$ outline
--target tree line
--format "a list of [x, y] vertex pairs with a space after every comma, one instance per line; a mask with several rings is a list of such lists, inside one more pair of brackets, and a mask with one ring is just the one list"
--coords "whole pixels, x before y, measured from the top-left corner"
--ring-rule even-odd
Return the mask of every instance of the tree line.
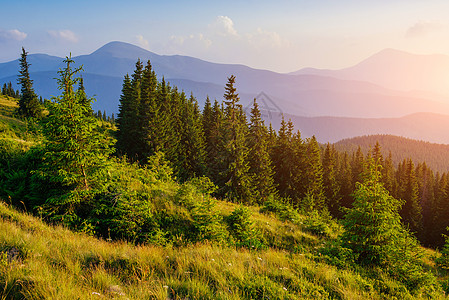
[[303, 139], [291, 121], [282, 120], [280, 128], [277, 132], [270, 126], [264, 125], [258, 105], [255, 100], [248, 120], [239, 102], [238, 94], [234, 86], [236, 78], [231, 76], [226, 84], [223, 103], [207, 100], [201, 112], [193, 95], [187, 98], [185, 94], [169, 86], [164, 79], [158, 81], [149, 61], [145, 66], [138, 60], [134, 73], [124, 79], [117, 123], [117, 152], [145, 165], [145, 159], [158, 151], [163, 151], [174, 170], [175, 177], [182, 182], [194, 177], [206, 175], [218, 186], [217, 197], [250, 204], [263, 204], [268, 197], [281, 197], [303, 211], [328, 210], [334, 217], [341, 218], [345, 208], [352, 207], [354, 189], [364, 171], [365, 162], [372, 157], [381, 166], [382, 182], [391, 195], [403, 202], [400, 212], [403, 222], [425, 245], [438, 246], [444, 242], [442, 235], [449, 223], [446, 217], [449, 213], [449, 194], [448, 174], [434, 173], [424, 162], [415, 166], [411, 159], [405, 159], [395, 167], [391, 155], [383, 158], [379, 143], [366, 155], [359, 149], [351, 153], [337, 151], [333, 145], [319, 145], [315, 137]]

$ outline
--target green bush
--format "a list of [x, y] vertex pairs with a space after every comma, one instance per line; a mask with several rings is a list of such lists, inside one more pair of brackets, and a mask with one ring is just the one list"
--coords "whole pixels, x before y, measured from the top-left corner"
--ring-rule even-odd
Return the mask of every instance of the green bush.
[[254, 222], [251, 218], [251, 213], [249, 209], [245, 206], [241, 206], [236, 208], [227, 219], [230, 230], [232, 234], [236, 241], [236, 245], [243, 247], [259, 249], [265, 248], [262, 239], [260, 232], [255, 226]]

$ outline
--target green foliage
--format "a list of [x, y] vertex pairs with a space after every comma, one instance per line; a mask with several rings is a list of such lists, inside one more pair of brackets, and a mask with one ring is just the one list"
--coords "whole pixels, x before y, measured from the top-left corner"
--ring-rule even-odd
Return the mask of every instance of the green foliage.
[[30, 65], [27, 61], [27, 53], [22, 46], [22, 52], [20, 60], [20, 73], [18, 81], [21, 86], [21, 94], [19, 102], [18, 113], [22, 116], [26, 118], [38, 118], [42, 116], [42, 111], [37, 95], [36, 95], [32, 86], [32, 80], [30, 79], [29, 68]]
[[236, 245], [245, 247], [250, 248], [261, 249], [265, 247], [260, 233], [256, 227], [251, 217], [251, 213], [249, 209], [245, 206], [241, 206], [236, 208], [227, 219], [231, 232], [236, 240]]
[[421, 254], [416, 241], [400, 222], [399, 211], [401, 202], [390, 196], [380, 182], [379, 166], [371, 162], [366, 167], [363, 183], [359, 183], [354, 194], [353, 208], [349, 209], [343, 221], [345, 231], [342, 236], [342, 246], [352, 250], [356, 262], [365, 266], [381, 267], [406, 285], [409, 290], [414, 291], [418, 290], [427, 284], [434, 285], [434, 280], [433, 276], [425, 272], [419, 261]]
[[227, 169], [223, 172], [222, 176], [224, 184], [221, 188], [220, 194], [225, 197], [233, 201], [242, 201], [248, 203], [254, 202], [254, 188], [251, 176], [249, 172], [250, 168], [248, 161], [248, 156], [249, 150], [246, 144], [246, 133], [247, 129], [246, 122], [246, 117], [239, 102], [239, 97], [234, 86], [235, 82], [235, 76], [231, 75], [228, 79], [225, 89], [224, 102], [226, 106], [224, 118], [224, 134], [223, 138], [224, 146], [223, 159]]
[[65, 61], [66, 67], [58, 72], [60, 76], [58, 82], [62, 95], [54, 98], [49, 108], [49, 114], [43, 122], [43, 131], [45, 138], [45, 150], [43, 174], [52, 181], [59, 182], [77, 189], [89, 190], [96, 183], [91, 179], [102, 171], [107, 157], [110, 152], [107, 138], [97, 130], [98, 122], [90, 112], [92, 99], [86, 102], [85, 95], [74, 90], [74, 86], [80, 79], [74, 77], [82, 68], [72, 70], [71, 64], [75, 63], [68, 56]]
[[445, 238], [446, 242], [441, 250], [441, 255], [436, 261], [438, 267], [444, 270], [449, 271], [449, 236], [446, 236], [445, 234]]
[[262, 209], [261, 207], [261, 212], [272, 212], [276, 214], [282, 221], [288, 220], [296, 223], [299, 219], [299, 214], [296, 209], [291, 206], [285, 199], [275, 197], [274, 195], [270, 195], [264, 203]]

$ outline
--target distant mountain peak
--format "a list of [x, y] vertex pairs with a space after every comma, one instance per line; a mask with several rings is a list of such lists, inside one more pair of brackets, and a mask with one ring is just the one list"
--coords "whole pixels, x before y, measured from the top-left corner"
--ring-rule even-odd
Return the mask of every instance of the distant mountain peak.
[[123, 58], [136, 59], [136, 57], [147, 57], [153, 53], [140, 47], [132, 44], [118, 41], [113, 41], [106, 44], [95, 51], [90, 55], [97, 56], [107, 56], [119, 58]]

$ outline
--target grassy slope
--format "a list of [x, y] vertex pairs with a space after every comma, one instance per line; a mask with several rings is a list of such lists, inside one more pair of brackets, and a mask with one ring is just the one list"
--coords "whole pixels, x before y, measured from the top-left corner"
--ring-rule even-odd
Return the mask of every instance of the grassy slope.
[[[401, 293], [404, 287], [378, 270], [374, 280], [370, 270], [351, 271], [326, 264], [318, 250], [336, 234], [340, 228], [334, 224], [328, 237], [310, 233], [310, 217], [298, 215], [295, 220], [282, 221], [272, 214], [261, 214], [259, 207], [250, 207], [256, 226], [263, 235], [268, 249], [258, 251], [219, 245], [206, 242], [177, 248], [146, 245], [137, 246], [122, 242], [109, 242], [68, 230], [59, 226], [46, 225], [38, 218], [16, 210], [0, 201], [0, 299], [88, 299], [105, 298], [128, 299], [247, 299], [327, 299], [380, 299]], [[24, 123], [5, 114], [0, 120], [4, 126], [5, 138], [19, 140], [26, 139]], [[175, 182], [161, 188], [161, 195], [166, 198], [165, 205], [176, 213], [186, 209], [171, 201], [178, 187]], [[217, 200], [216, 208], [223, 217], [229, 216], [238, 205]], [[424, 263], [430, 269], [434, 269], [432, 258], [436, 253], [428, 249]], [[10, 102], [0, 97], [0, 106], [15, 106]]]
[[[304, 232], [297, 226], [289, 222], [282, 222], [266, 215], [254, 214], [256, 221], [279, 237], [287, 237], [294, 243], [301, 245], [301, 251], [293, 252], [271, 248], [261, 251], [253, 251], [207, 244], [199, 244], [181, 248], [169, 248], [153, 246], [135, 246], [121, 242], [112, 243], [69, 231], [64, 228], [45, 225], [40, 219], [16, 211], [4, 204], [0, 204], [0, 251], [6, 253], [12, 249], [18, 250], [19, 257], [8, 262], [4, 254], [0, 264], [0, 299], [16, 298], [73, 299], [88, 299], [100, 296], [123, 299], [160, 299], [189, 297], [208, 299], [258, 299], [265, 297], [283, 299], [333, 298], [340, 299], [378, 299], [383, 298], [376, 289], [374, 281], [347, 270], [341, 270], [314, 259], [317, 249], [325, 240]], [[227, 203], [219, 203], [224, 213], [233, 206]]]

